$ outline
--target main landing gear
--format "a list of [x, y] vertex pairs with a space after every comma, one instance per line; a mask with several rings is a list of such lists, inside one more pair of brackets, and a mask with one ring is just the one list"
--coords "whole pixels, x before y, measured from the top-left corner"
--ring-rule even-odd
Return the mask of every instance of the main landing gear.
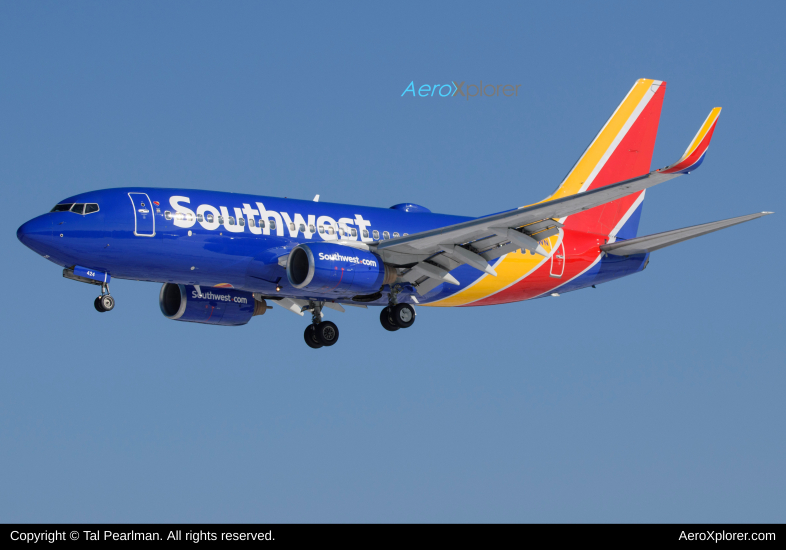
[[[319, 301], [309, 301], [308, 305], [302, 308], [302, 312], [311, 311], [312, 321], [306, 328], [304, 332], [304, 339], [307, 345], [313, 349], [334, 345], [339, 339], [339, 328], [332, 322], [322, 320], [322, 308], [325, 302]], [[394, 285], [389, 294], [389, 305], [381, 310], [380, 319], [382, 326], [387, 330], [392, 332], [404, 328], [408, 328], [414, 324], [416, 316], [415, 310], [411, 304], [397, 302], [397, 297], [401, 290], [400, 285]]]
[[411, 305], [404, 303], [397, 303], [397, 296], [400, 291], [400, 288], [397, 284], [392, 290], [390, 294], [390, 301], [388, 306], [382, 309], [380, 316], [380, 321], [384, 329], [392, 332], [404, 328], [408, 328], [414, 324], [416, 314], [414, 309]]
[[306, 327], [304, 334], [304, 339], [309, 348], [316, 349], [326, 346], [332, 346], [338, 341], [339, 335], [338, 327], [332, 321], [322, 321], [322, 316], [321, 312], [322, 306], [322, 302], [310, 302], [305, 309], [312, 311], [312, 324]]
[[111, 296], [107, 284], [101, 284], [101, 295], [94, 300], [94, 305], [95, 309], [99, 312], [106, 312], [110, 311], [114, 308], [115, 304], [115, 300]]

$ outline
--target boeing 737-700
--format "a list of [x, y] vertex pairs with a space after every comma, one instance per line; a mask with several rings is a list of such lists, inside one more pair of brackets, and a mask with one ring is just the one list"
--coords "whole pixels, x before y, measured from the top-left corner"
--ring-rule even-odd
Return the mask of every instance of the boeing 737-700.
[[694, 171], [703, 162], [721, 109], [713, 109], [678, 162], [651, 172], [651, 162], [666, 84], [659, 80], [639, 79], [554, 193], [544, 201], [477, 218], [437, 214], [422, 206], [406, 203], [380, 208], [290, 199], [199, 190], [137, 187], [90, 191], [61, 200], [52, 210], [23, 224], [16, 232], [21, 243], [62, 268], [64, 277], [102, 288], [93, 305], [100, 313], [112, 310], [116, 304], [108, 289], [112, 278], [164, 283], [159, 292], [160, 311], [169, 319], [217, 325], [243, 325], [277, 305], [300, 316], [311, 315], [303, 338], [312, 349], [335, 345], [340, 333], [335, 323], [324, 319], [324, 310], [344, 311], [344, 307], [381, 306], [380, 322], [388, 332], [412, 327], [417, 307], [486, 306], [555, 295], [592, 286], [642, 271], [655, 250], [768, 214], [763, 212], [637, 238], [637, 231], [646, 189]]

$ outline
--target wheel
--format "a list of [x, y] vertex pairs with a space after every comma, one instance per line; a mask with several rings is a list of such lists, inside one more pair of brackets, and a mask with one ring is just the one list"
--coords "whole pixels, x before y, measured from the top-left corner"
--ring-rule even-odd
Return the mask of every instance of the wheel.
[[391, 307], [386, 307], [382, 309], [380, 316], [380, 321], [382, 325], [386, 330], [391, 331], [396, 331], [400, 328], [394, 324], [391, 318], [390, 313]]
[[94, 305], [95, 309], [99, 312], [105, 312], [101, 304], [101, 297], [96, 297], [94, 301]]
[[304, 338], [306, 343], [310, 348], [315, 349], [320, 349], [323, 345], [316, 338], [315, 326], [312, 324], [306, 327], [304, 334]]
[[391, 320], [400, 328], [408, 328], [415, 322], [415, 310], [411, 305], [404, 303], [399, 303], [392, 309]]
[[317, 325], [315, 330], [317, 339], [319, 343], [325, 346], [331, 346], [335, 344], [339, 337], [339, 331], [336, 325], [329, 321], [323, 321]]
[[104, 311], [110, 311], [115, 307], [115, 302], [113, 298], [109, 295], [104, 295], [99, 298], [100, 304]]

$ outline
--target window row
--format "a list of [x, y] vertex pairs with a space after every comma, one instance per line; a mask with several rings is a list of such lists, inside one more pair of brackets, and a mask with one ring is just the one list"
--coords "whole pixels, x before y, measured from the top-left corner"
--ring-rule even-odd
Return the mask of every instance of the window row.
[[65, 203], [56, 205], [50, 212], [63, 212], [68, 211], [82, 215], [94, 213], [99, 211], [99, 205], [95, 203]]
[[[165, 211], [164, 216], [166, 220], [179, 220], [191, 222], [195, 219], [199, 222], [213, 223], [217, 220], [219, 224], [224, 225], [226, 220], [227, 225], [233, 226], [237, 224], [243, 228], [246, 224], [246, 219], [241, 217], [236, 220], [234, 216], [229, 216], [225, 219], [222, 215], [215, 216], [211, 213], [193, 215], [191, 214], [177, 213], [173, 214], [169, 211]], [[333, 235], [337, 234], [342, 237], [348, 236], [357, 237], [358, 233], [357, 228], [351, 228], [347, 231], [340, 227], [337, 232], [331, 224], [326, 224], [317, 228], [313, 225], [308, 225], [308, 232], [312, 234], [318, 232], [321, 234]], [[256, 221], [252, 218], [248, 220], [249, 227], [257, 227], [264, 229], [268, 226], [270, 230], [276, 230], [277, 226], [275, 220], [267, 220], [267, 226], [265, 220]], [[375, 240], [380, 240], [380, 232], [376, 230], [370, 231], [363, 229], [362, 234], [363, 238], [372, 238]], [[391, 233], [383, 230], [382, 235], [383, 240], [391, 239]], [[306, 234], [306, 226], [300, 223], [297, 228], [302, 233]], [[296, 231], [296, 224], [289, 222], [289, 231]], [[392, 238], [397, 238], [401, 236], [398, 232], [392, 232]], [[404, 232], [404, 236], [409, 235]]]
[[[240, 217], [237, 221], [233, 216], [229, 216], [226, 220], [222, 215], [215, 216], [211, 213], [206, 213], [204, 216], [201, 214], [194, 215], [190, 214], [177, 213], [173, 214], [169, 211], [165, 211], [164, 216], [166, 220], [179, 220], [191, 222], [195, 220], [201, 223], [203, 222], [212, 223], [217, 219], [218, 223], [223, 225], [226, 221], [228, 225], [236, 225], [245, 226], [246, 222], [245, 218]], [[275, 221], [270, 221], [270, 229], [276, 229]], [[265, 228], [265, 222], [260, 219], [259, 226], [261, 228]], [[248, 221], [251, 227], [255, 227], [255, 221], [252, 219]]]

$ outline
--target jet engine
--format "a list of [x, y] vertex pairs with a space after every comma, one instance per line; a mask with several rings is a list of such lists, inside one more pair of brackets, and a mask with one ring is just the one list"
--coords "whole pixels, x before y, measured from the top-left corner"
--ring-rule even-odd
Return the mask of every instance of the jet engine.
[[244, 325], [254, 316], [264, 314], [267, 309], [266, 303], [255, 299], [252, 293], [225, 288], [212, 287], [203, 289], [190, 285], [182, 285], [166, 283], [161, 288], [159, 299], [160, 309], [167, 318], [180, 321], [217, 325], [234, 326]]
[[342, 245], [324, 242], [326, 243], [304, 243], [297, 246], [290, 252], [287, 262], [287, 277], [293, 287], [321, 293], [356, 295], [379, 291], [382, 285], [395, 283], [397, 275], [395, 268], [385, 264], [379, 256], [370, 252]]

